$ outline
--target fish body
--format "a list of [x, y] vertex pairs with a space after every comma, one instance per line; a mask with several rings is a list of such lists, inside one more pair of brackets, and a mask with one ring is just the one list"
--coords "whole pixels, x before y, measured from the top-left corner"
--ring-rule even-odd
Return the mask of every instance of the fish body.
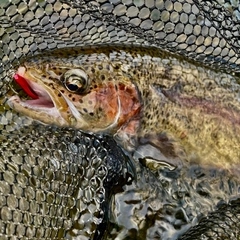
[[24, 61], [15, 74], [15, 78], [33, 100], [22, 101], [18, 96], [11, 97], [8, 102], [11, 107], [31, 117], [47, 124], [52, 123], [61, 126], [69, 126], [92, 132], [106, 132], [123, 137], [128, 136], [136, 138], [141, 143], [149, 143], [159, 148], [165, 156], [179, 157], [190, 162], [220, 165], [229, 168], [240, 162], [240, 89], [239, 80], [231, 75], [205, 68], [177, 58], [156, 48], [149, 47], [117, 46], [83, 47], [71, 49], [63, 49], [38, 55]]

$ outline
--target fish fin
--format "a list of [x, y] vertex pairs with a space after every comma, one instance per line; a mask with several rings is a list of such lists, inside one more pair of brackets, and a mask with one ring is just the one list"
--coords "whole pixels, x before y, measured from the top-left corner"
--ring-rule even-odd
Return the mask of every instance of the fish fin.
[[135, 148], [137, 144], [137, 138], [136, 133], [139, 126], [139, 119], [137, 118], [135, 119], [133, 119], [127, 123], [122, 126], [117, 132], [114, 137], [123, 147], [129, 151], [133, 151]]
[[155, 147], [160, 150], [163, 155], [167, 157], [178, 157], [178, 155], [176, 151], [176, 146], [175, 142], [171, 139], [164, 133], [158, 133], [156, 134], [147, 134], [143, 136], [145, 137], [140, 137], [139, 142], [141, 144], [149, 144]]
[[166, 87], [166, 86], [159, 84], [154, 84], [156, 83], [152, 84], [151, 83], [151, 88], [155, 93], [163, 98], [165, 98], [171, 101], [172, 102], [177, 102], [178, 97], [183, 90], [183, 86], [179, 83], [174, 84], [174, 85], [169, 88]]

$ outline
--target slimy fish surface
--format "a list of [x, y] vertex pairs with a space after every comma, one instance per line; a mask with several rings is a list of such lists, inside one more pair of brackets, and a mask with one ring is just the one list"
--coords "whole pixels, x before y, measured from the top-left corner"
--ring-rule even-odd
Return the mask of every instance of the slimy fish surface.
[[240, 160], [240, 87], [238, 79], [228, 74], [211, 70], [174, 57], [155, 48], [107, 46], [100, 47], [65, 49], [44, 53], [25, 60], [19, 67], [14, 76], [16, 81], [32, 99], [23, 101], [17, 96], [12, 96], [7, 103], [14, 109], [46, 124], [54, 124], [60, 126], [68, 126], [92, 132], [106, 132], [133, 143], [137, 142], [141, 144], [147, 143], [157, 147], [166, 157], [178, 157], [192, 163], [201, 163], [235, 169]]

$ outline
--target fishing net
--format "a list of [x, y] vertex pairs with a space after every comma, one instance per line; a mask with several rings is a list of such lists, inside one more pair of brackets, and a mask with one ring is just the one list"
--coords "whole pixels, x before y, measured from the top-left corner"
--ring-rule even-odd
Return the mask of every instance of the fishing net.
[[[31, 55], [42, 50], [89, 44], [110, 43], [134, 43], [154, 45], [202, 63], [215, 68], [231, 71], [236, 74], [239, 70], [239, 54], [238, 23], [240, 16], [237, 1], [206, 1], [163, 1], [145, 0], [103, 1], [39, 1], [11, 1], [5, 0], [0, 2], [0, 24], [1, 48], [0, 56], [2, 60], [0, 71], [2, 77], [1, 86], [7, 86], [3, 83], [8, 80], [6, 76], [6, 70], [10, 69], [22, 56]], [[1, 90], [4, 95], [5, 89]]]
[[[107, 1], [103, 0], [93, 1], [77, 0], [73, 1], [39, 0], [24, 1], [20, 0], [1, 0], [0, 5], [0, 97], [4, 97], [11, 87], [12, 71], [24, 57], [34, 55], [39, 52], [58, 48], [71, 47], [82, 45], [108, 43], [150, 45], [156, 46], [208, 68], [229, 72], [235, 76], [239, 75], [239, 21], [240, 17], [239, 2], [230, 0], [212, 1], [182, 0], [176, 1], [164, 0], [115, 0]], [[37, 129], [27, 132], [18, 130], [13, 134], [7, 133], [11, 127], [7, 126], [5, 133], [1, 132], [1, 152], [0, 159], [5, 154], [1, 177], [2, 190], [1, 201], [2, 206], [1, 223], [1, 239], [12, 239], [16, 236], [21, 239], [26, 235], [26, 239], [55, 237], [64, 235], [62, 231], [70, 230], [75, 221], [82, 226], [76, 219], [72, 219], [69, 214], [60, 213], [56, 215], [54, 211], [48, 217], [55, 214], [54, 218], [35, 223], [31, 218], [30, 203], [26, 203], [29, 199], [29, 193], [18, 186], [18, 179], [24, 178], [21, 168], [25, 164], [26, 158], [16, 159], [10, 154], [17, 153], [16, 145], [21, 139], [21, 144], [36, 144], [39, 138], [39, 134]], [[215, 214], [210, 214], [209, 218], [203, 220], [198, 226], [188, 233], [188, 236], [205, 235], [200, 239], [210, 239], [217, 235], [221, 239], [237, 239], [237, 223], [232, 216], [228, 217], [229, 208], [237, 217], [240, 209], [234, 205], [226, 205], [226, 210], [217, 210]], [[41, 215], [45, 214], [45, 209], [50, 214], [50, 206], [57, 207], [53, 199], [57, 193], [45, 190], [44, 183], [48, 185], [46, 181], [45, 175], [41, 175], [37, 187], [42, 198], [40, 207], [35, 212]], [[81, 191], [78, 189], [80, 182], [71, 181], [65, 200], [70, 203], [66, 208], [74, 209], [74, 217], [82, 215], [75, 212], [84, 211], [72, 205], [70, 196], [73, 192]], [[64, 130], [66, 134], [70, 134], [73, 139], [81, 138], [85, 147], [90, 148], [86, 146], [89, 138], [92, 142], [95, 137], [70, 130]], [[56, 171], [61, 171], [64, 181], [68, 181], [68, 176], [73, 179], [75, 172], [71, 169], [69, 164], [65, 166], [62, 161]], [[58, 130], [56, 130], [56, 137], [52, 140], [51, 135], [55, 136], [50, 127], [46, 132], [45, 140], [50, 139], [56, 143], [47, 147], [48, 151], [54, 152], [58, 143]], [[86, 227], [86, 232], [84, 236], [91, 237], [97, 224], [91, 221], [94, 227], [90, 226]], [[105, 146], [104, 142], [112, 142], [108, 139], [100, 139], [100, 148], [111, 149], [113, 146]], [[3, 127], [9, 113], [3, 109], [1, 121]], [[49, 169], [49, 176], [53, 182], [59, 182], [58, 174], [54, 175]], [[106, 174], [99, 183], [99, 189], [109, 189], [108, 185], [104, 186]], [[51, 163], [50, 158], [42, 161], [46, 170]], [[34, 172], [35, 166], [33, 163], [26, 174], [39, 174]], [[93, 216], [95, 212], [99, 212], [102, 207], [98, 204], [96, 208], [89, 215]], [[62, 153], [65, 157], [75, 155], [64, 150]], [[70, 146], [69, 139], [65, 140], [59, 137], [66, 146]], [[23, 230], [23, 225], [15, 224], [14, 221], [26, 223]], [[222, 233], [235, 230], [232, 237], [231, 233], [225, 235]], [[56, 218], [61, 219], [59, 224], [49, 222], [57, 222]], [[209, 235], [207, 231], [212, 231], [215, 235]], [[37, 234], [36, 225], [41, 233]], [[28, 137], [34, 139], [28, 143]], [[47, 195], [51, 195], [49, 204]], [[214, 224], [208, 223], [214, 218]], [[40, 158], [39, 152], [29, 154], [36, 154]], [[108, 163], [100, 162], [106, 167]], [[16, 230], [18, 225], [22, 229]], [[69, 224], [63, 227], [62, 223]], [[13, 149], [11, 153], [6, 150]], [[35, 201], [40, 201], [38, 196]], [[81, 168], [80, 163], [76, 167]], [[58, 170], [63, 166], [64, 170]], [[15, 186], [15, 192], [11, 186]], [[226, 226], [232, 226], [231, 230]], [[15, 122], [21, 121], [16, 118]], [[94, 149], [91, 141], [90, 146]], [[13, 216], [16, 211], [16, 218]], [[97, 157], [98, 152], [94, 152]], [[30, 190], [33, 185], [29, 185]]]
[[240, 239], [240, 203], [238, 198], [237, 200], [233, 201], [228, 204], [224, 204], [220, 207], [216, 211], [209, 214], [208, 217], [204, 217], [197, 226], [193, 227], [185, 234], [178, 240], [205, 239]]
[[127, 164], [127, 157], [110, 137], [99, 137], [69, 129], [60, 129], [31, 124], [30, 120], [11, 113], [9, 110], [0, 116], [0, 210], [0, 239], [73, 239], [77, 237], [83, 239], [100, 239], [107, 223], [107, 217], [111, 192], [114, 186], [118, 186], [119, 190], [126, 182], [128, 169]]

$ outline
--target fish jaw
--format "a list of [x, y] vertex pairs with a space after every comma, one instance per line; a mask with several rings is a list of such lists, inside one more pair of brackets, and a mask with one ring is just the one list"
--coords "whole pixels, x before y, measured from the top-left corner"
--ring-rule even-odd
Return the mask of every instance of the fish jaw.
[[56, 99], [55, 95], [60, 93], [57, 89], [55, 91], [44, 84], [41, 84], [41, 81], [38, 81], [30, 75], [26, 73], [25, 67], [20, 67], [14, 76], [16, 81], [31, 98], [34, 98], [31, 100], [26, 100], [24, 101], [19, 98], [19, 96], [13, 96], [8, 99], [8, 105], [14, 110], [46, 124], [55, 124], [59, 126], [70, 126], [75, 125], [76, 121], [72, 116], [70, 109], [64, 98], [59, 97]]
[[[12, 96], [8, 101], [8, 105], [13, 109], [17, 111], [34, 119], [36, 119], [42, 122], [47, 124], [54, 123], [61, 126], [66, 126], [67, 122], [62, 117], [59, 112], [54, 106], [52, 107], [47, 107], [42, 104], [41, 106], [41, 99], [37, 100], [34, 100], [34, 101], [35, 106], [28, 103], [30, 101], [34, 102], [31, 100], [23, 101], [17, 96]], [[38, 103], [40, 104], [38, 106], [37, 102]]]

